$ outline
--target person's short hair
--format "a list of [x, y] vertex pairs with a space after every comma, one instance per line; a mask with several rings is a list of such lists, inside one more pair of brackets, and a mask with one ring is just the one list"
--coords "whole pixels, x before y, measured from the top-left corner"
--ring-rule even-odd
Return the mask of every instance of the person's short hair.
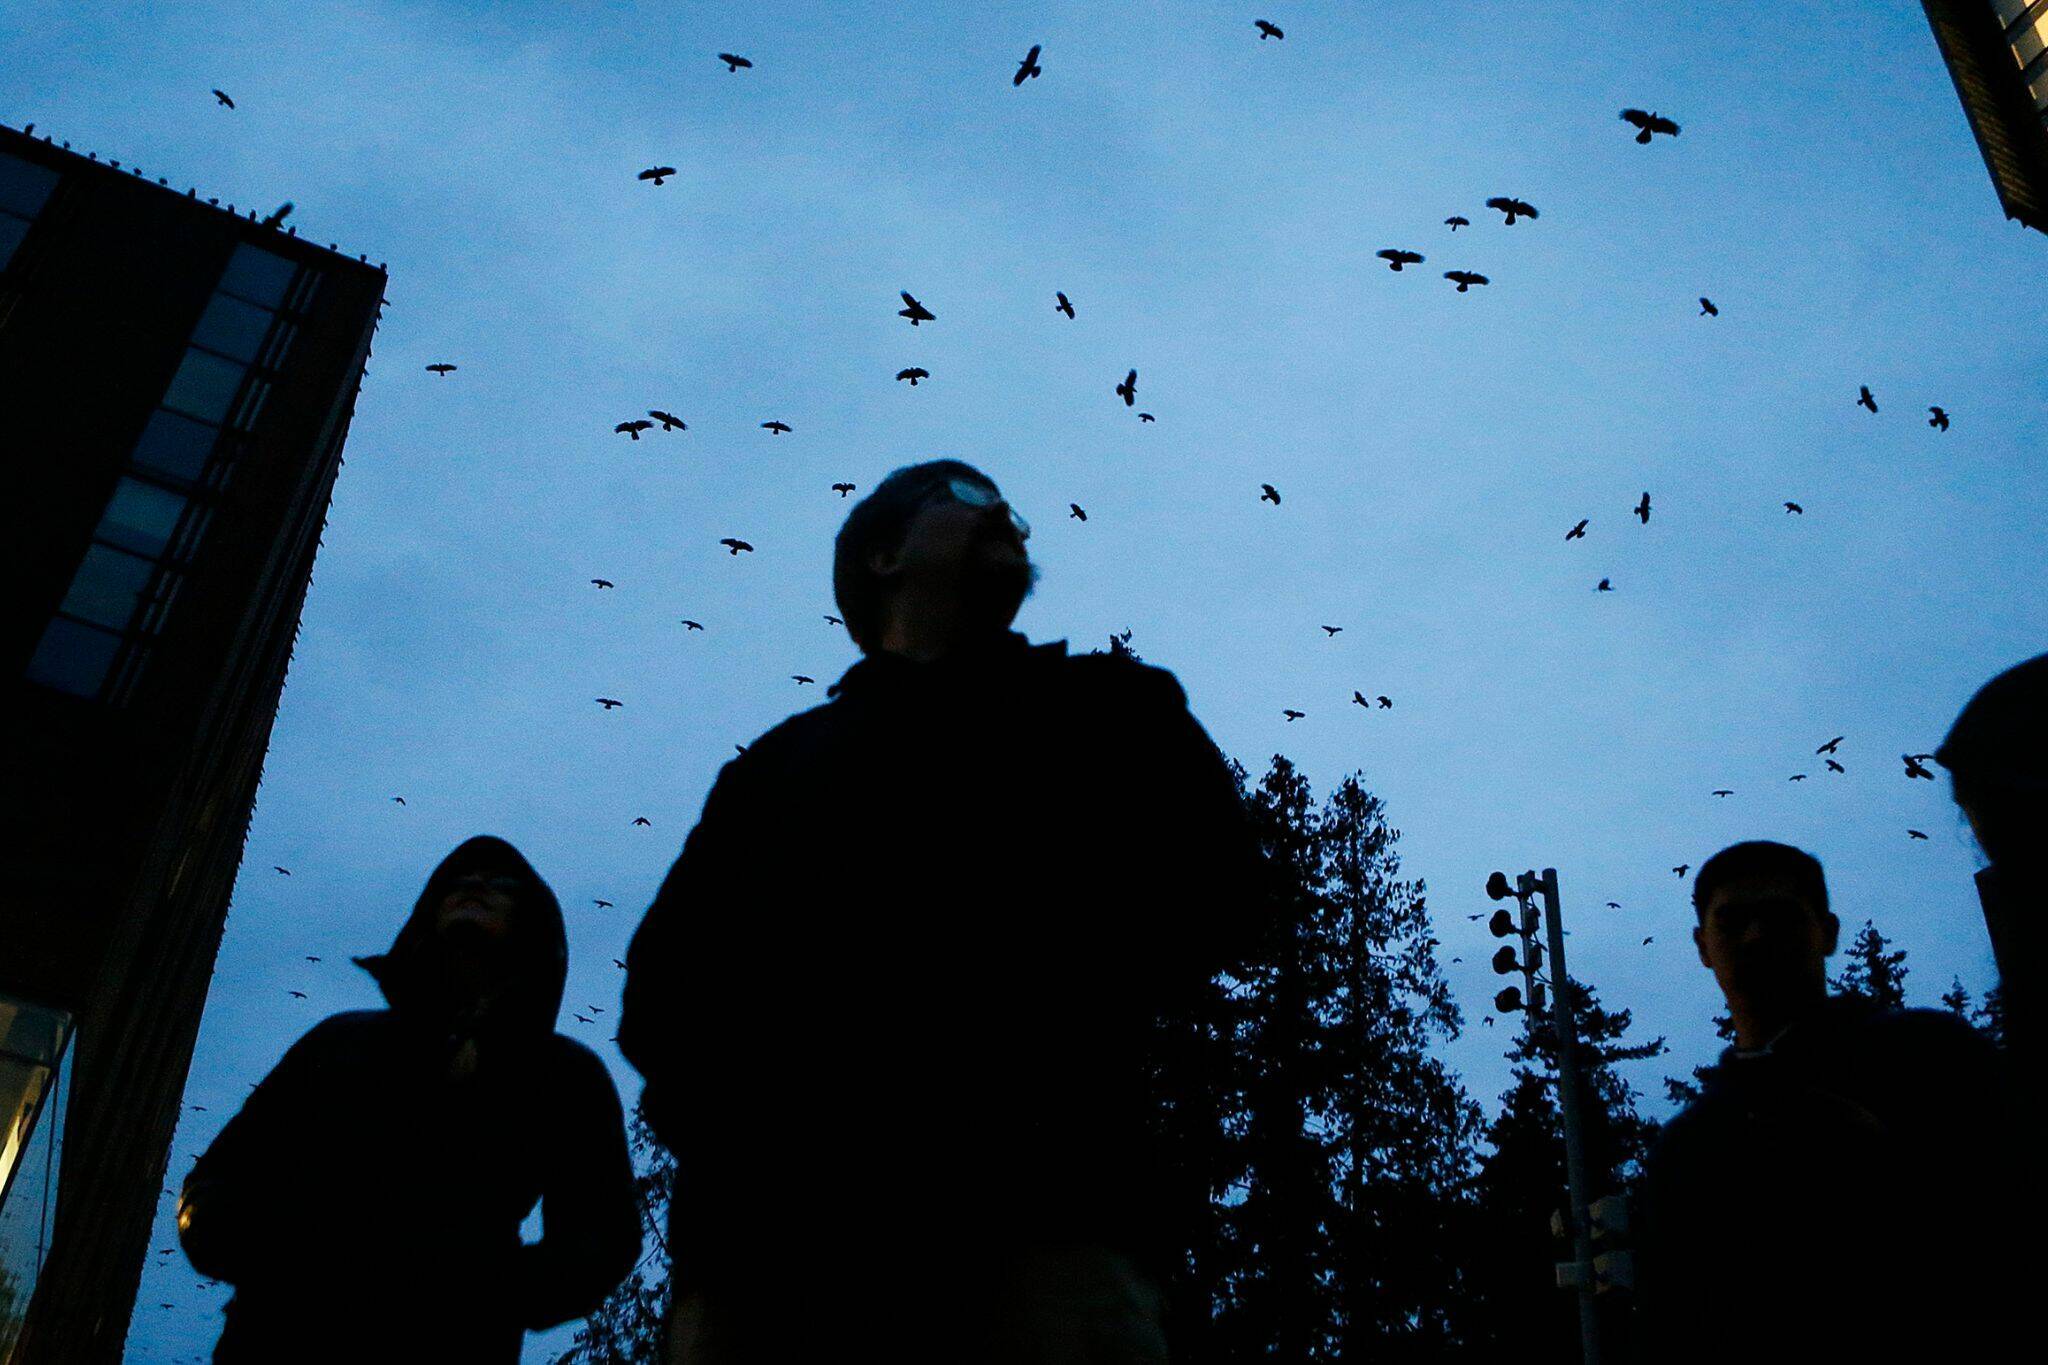
[[1809, 853], [1792, 846], [1772, 841], [1759, 840], [1736, 843], [1714, 854], [1698, 869], [1691, 892], [1697, 919], [1703, 924], [1712, 896], [1728, 882], [1746, 878], [1772, 878], [1784, 880], [1822, 914], [1828, 913], [1828, 898], [1822, 864]]
[[2042, 655], [2013, 666], [1984, 685], [1961, 712], [1933, 757], [1950, 772], [1954, 799], [1970, 813], [1984, 851], [1994, 862], [2019, 855], [2026, 847], [2037, 843], [2048, 820], [2048, 655]]
[[878, 649], [886, 604], [884, 587], [868, 567], [867, 560], [874, 551], [897, 549], [913, 515], [929, 493], [949, 479], [963, 477], [995, 488], [994, 482], [976, 468], [956, 459], [938, 459], [896, 469], [851, 509], [834, 542], [833, 592], [849, 634], [865, 654]]

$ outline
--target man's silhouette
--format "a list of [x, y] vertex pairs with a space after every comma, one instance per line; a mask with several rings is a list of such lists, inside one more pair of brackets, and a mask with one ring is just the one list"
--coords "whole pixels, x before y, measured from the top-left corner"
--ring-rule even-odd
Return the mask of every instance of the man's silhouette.
[[2009, 1289], [2000, 1238], [2017, 1231], [2003, 1215], [2016, 1190], [2005, 1144], [2010, 1111], [2001, 1057], [1975, 1030], [1946, 1012], [1881, 1009], [1859, 996], [1828, 997], [1824, 967], [1839, 934], [1818, 860], [1788, 845], [1761, 841], [1733, 845], [1702, 864], [1694, 884], [1697, 952], [1726, 997], [1735, 1042], [1703, 1077], [1701, 1097], [1666, 1125], [1646, 1164], [1641, 1279], [1649, 1359], [1681, 1362], [1992, 1359], [2008, 1329]]
[[[524, 1334], [590, 1314], [632, 1268], [640, 1250], [639, 1214], [618, 1097], [605, 1066], [587, 1049], [553, 1031], [567, 972], [565, 928], [555, 896], [511, 844], [481, 836], [462, 843], [432, 874], [389, 953], [355, 960], [376, 978], [391, 1008], [335, 1014], [301, 1037], [252, 1093], [185, 1178], [178, 1210], [179, 1237], [196, 1271], [235, 1286], [214, 1358], [218, 1362], [418, 1360], [516, 1363]], [[538, 1203], [545, 1223], [541, 1241], [522, 1246], [519, 1227]]]
[[832, 700], [774, 726], [724, 767], [630, 948], [620, 1047], [646, 1077], [645, 1114], [678, 1163], [668, 1245], [675, 1259], [671, 1359], [706, 1362], [880, 1358], [896, 1361], [1162, 1361], [1162, 1287], [1181, 1255], [1179, 1233], [1207, 1193], [1184, 1179], [1159, 1133], [1157, 1020], [1185, 1016], [1251, 924], [1259, 860], [1233, 776], [1169, 673], [1119, 654], [1069, 655], [1064, 642], [1033, 645], [1009, 626], [1038, 575], [1024, 548], [1029, 528], [978, 470], [944, 459], [897, 470], [851, 511], [835, 545], [834, 589], [847, 629], [864, 654], [827, 693]]

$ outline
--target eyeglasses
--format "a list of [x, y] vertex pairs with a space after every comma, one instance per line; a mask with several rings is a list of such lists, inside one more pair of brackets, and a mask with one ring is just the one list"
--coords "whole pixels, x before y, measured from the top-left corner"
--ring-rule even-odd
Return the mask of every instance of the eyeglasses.
[[991, 487], [965, 478], [954, 477], [935, 488], [926, 496], [946, 495], [965, 505], [983, 509], [1001, 503], [1020, 540], [1029, 539], [1030, 524]]

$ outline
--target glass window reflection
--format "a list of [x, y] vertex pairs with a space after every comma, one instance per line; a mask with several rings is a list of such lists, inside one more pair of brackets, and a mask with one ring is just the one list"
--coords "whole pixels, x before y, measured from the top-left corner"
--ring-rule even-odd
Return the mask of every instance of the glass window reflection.
[[151, 483], [125, 476], [119, 481], [95, 535], [98, 539], [131, 551], [153, 557], [159, 556], [169, 544], [187, 502], [184, 497]]
[[26, 218], [33, 218], [42, 208], [61, 177], [55, 171], [8, 154], [0, 154], [0, 207]]
[[91, 544], [61, 606], [62, 612], [90, 623], [121, 630], [129, 625], [156, 566], [152, 560], [101, 544]]
[[122, 637], [114, 633], [62, 617], [52, 618], [26, 670], [27, 680], [74, 695], [92, 697], [99, 693], [119, 651]]
[[4, 213], [0, 213], [0, 270], [4, 270], [27, 233], [29, 225], [26, 220]]
[[164, 406], [208, 421], [219, 422], [226, 416], [245, 371], [245, 366], [206, 352], [189, 348], [162, 401]]
[[215, 293], [199, 321], [191, 338], [193, 343], [247, 362], [255, 361], [274, 316], [271, 311], [225, 294]]
[[136, 466], [197, 482], [218, 436], [217, 427], [159, 408], [150, 418], [130, 457]]
[[238, 245], [219, 282], [219, 289], [268, 308], [276, 308], [283, 300], [297, 267], [293, 262], [247, 243]]

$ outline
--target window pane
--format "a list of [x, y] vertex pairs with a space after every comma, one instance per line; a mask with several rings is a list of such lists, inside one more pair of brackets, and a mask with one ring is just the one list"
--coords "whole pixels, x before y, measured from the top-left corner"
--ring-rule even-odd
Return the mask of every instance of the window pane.
[[215, 293], [190, 338], [192, 342], [229, 355], [246, 362], [255, 359], [274, 316], [271, 311], [223, 294]]
[[100, 544], [91, 544], [60, 610], [81, 619], [118, 630], [127, 628], [134, 615], [138, 603], [156, 566], [153, 561]]
[[0, 209], [10, 210], [25, 217], [32, 218], [39, 212], [60, 178], [57, 172], [10, 155], [0, 153]]
[[237, 295], [266, 307], [275, 308], [282, 302], [296, 268], [295, 263], [247, 243], [238, 245], [225, 270], [218, 286], [220, 290]]
[[95, 535], [99, 539], [150, 557], [158, 556], [168, 544], [186, 504], [184, 497], [152, 484], [124, 476], [118, 483]]
[[0, 211], [0, 270], [4, 270], [27, 232], [29, 223], [25, 220]]
[[163, 405], [206, 420], [218, 422], [226, 415], [245, 370], [244, 366], [204, 352], [188, 349], [182, 362], [163, 399]]
[[31, 681], [79, 696], [97, 695], [122, 643], [118, 635], [61, 617], [55, 617], [50, 622], [28, 666], [26, 675]]
[[197, 482], [218, 435], [217, 427], [159, 409], [153, 413], [131, 456], [133, 464]]

